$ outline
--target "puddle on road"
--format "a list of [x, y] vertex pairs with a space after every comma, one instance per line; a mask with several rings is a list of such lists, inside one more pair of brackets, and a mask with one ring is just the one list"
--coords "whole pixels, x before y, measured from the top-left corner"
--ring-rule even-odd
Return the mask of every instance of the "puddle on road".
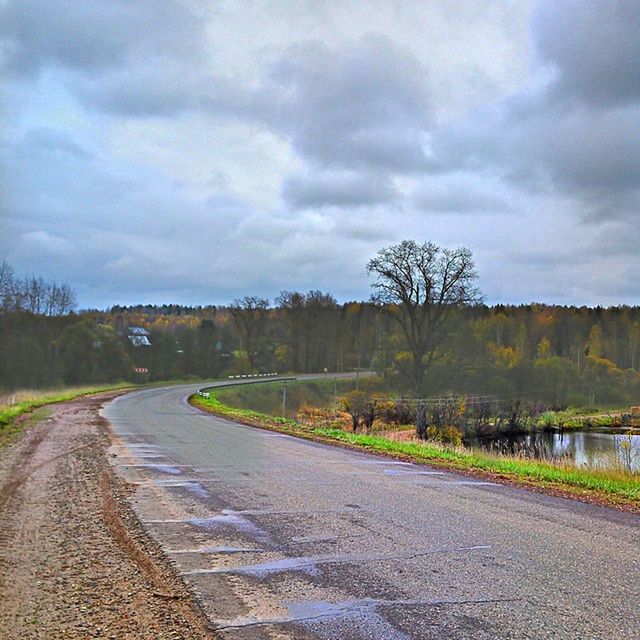
[[319, 565], [346, 564], [356, 565], [371, 562], [378, 562], [408, 560], [431, 555], [450, 553], [463, 553], [490, 549], [490, 545], [474, 545], [465, 547], [446, 547], [420, 551], [409, 551], [392, 554], [375, 554], [287, 557], [262, 563], [232, 567], [224, 567], [192, 570], [181, 573], [184, 575], [223, 574], [233, 574], [248, 575], [259, 578], [263, 578], [272, 574], [290, 571], [297, 571], [317, 576]]
[[227, 554], [250, 553], [265, 553], [265, 550], [257, 548], [248, 548], [228, 546], [207, 546], [191, 549], [170, 549], [165, 552], [176, 555], [187, 554]]
[[321, 543], [338, 542], [338, 537], [334, 535], [310, 535], [308, 536], [296, 536], [291, 539], [291, 542], [297, 544]]
[[239, 532], [256, 538], [262, 541], [266, 541], [270, 539], [269, 534], [264, 530], [239, 513], [223, 511], [221, 514], [206, 518], [194, 518], [184, 521], [191, 525], [209, 530], [213, 530], [221, 528], [231, 528]]
[[210, 497], [210, 492], [200, 483], [205, 482], [217, 482], [217, 480], [178, 480], [156, 479], [154, 480], [132, 481], [131, 484], [143, 487], [181, 488], [183, 488], [201, 498], [205, 499]]
[[341, 628], [335, 631], [341, 635], [335, 637], [343, 637], [346, 632], [345, 621], [347, 627], [354, 625], [353, 630], [357, 634], [366, 625], [368, 637], [385, 638], [385, 640], [410, 640], [410, 636], [399, 630], [381, 615], [380, 611], [390, 608], [399, 607], [431, 606], [445, 603], [440, 601], [418, 600], [383, 600], [366, 598], [346, 600], [336, 602], [320, 601], [300, 601], [284, 603], [287, 610], [287, 615], [268, 618], [260, 618], [253, 616], [245, 616], [230, 620], [216, 620], [216, 627], [220, 629], [238, 629], [259, 626], [272, 626], [286, 624], [301, 624], [312, 629], [316, 628], [318, 624], [322, 624], [321, 637], [325, 636], [332, 621], [342, 620]]
[[192, 481], [188, 481], [176, 486], [182, 486], [186, 488], [190, 492], [196, 495], [201, 498], [208, 498], [211, 494], [198, 482]]
[[[511, 598], [485, 598], [458, 600], [454, 599], [405, 599], [389, 600], [366, 598], [345, 600], [336, 602], [322, 601], [297, 601], [284, 603], [288, 615], [261, 618], [254, 616], [244, 616], [229, 620], [216, 620], [216, 626], [219, 630], [290, 624], [301, 624], [312, 629], [317, 628], [323, 638], [328, 632], [327, 625], [336, 620], [348, 621], [352, 618], [353, 630], [356, 634], [366, 626], [368, 637], [383, 638], [387, 640], [410, 640], [410, 636], [398, 629], [382, 615], [383, 610], [401, 607], [425, 607], [464, 604], [485, 604], [498, 602], [513, 601]], [[341, 624], [340, 629], [336, 629], [337, 637], [345, 637], [345, 625]], [[321, 628], [316, 625], [322, 624]]]
[[498, 483], [491, 482], [487, 481], [461, 481], [447, 480], [445, 481], [424, 483], [420, 483], [421, 486], [433, 488], [445, 488], [449, 486], [453, 487], [460, 486], [481, 486], [502, 487], [506, 486]]
[[373, 460], [359, 460], [351, 463], [366, 465], [387, 465], [408, 466], [415, 466], [411, 463], [400, 461]]
[[157, 463], [143, 463], [139, 464], [122, 464], [117, 466], [128, 468], [137, 468], [150, 469], [158, 471], [162, 473], [173, 475], [180, 475], [184, 472], [176, 465], [172, 465]]
[[135, 451], [128, 457], [133, 457], [137, 459], [151, 459], [166, 458], [167, 456], [163, 454], [153, 453], [140, 453]]
[[183, 487], [189, 483], [195, 483], [199, 484], [206, 483], [216, 483], [221, 481], [217, 478], [196, 478], [198, 479], [182, 478], [180, 480], [161, 478], [152, 478], [154, 479], [134, 480], [127, 480], [128, 484], [144, 487]]
[[289, 557], [257, 564], [234, 567], [225, 567], [206, 569], [198, 569], [184, 572], [180, 575], [196, 575], [218, 573], [229, 573], [245, 575], [261, 578], [274, 574], [290, 571], [299, 571], [314, 576], [320, 573], [313, 558], [309, 557], [297, 557], [293, 558]]
[[126, 447], [134, 449], [137, 448], [152, 450], [158, 449], [157, 445], [153, 445], [148, 443], [125, 443]]

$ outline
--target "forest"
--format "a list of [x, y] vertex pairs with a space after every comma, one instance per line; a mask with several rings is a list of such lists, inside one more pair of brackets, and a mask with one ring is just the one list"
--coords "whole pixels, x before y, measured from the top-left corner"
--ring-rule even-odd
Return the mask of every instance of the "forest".
[[[258, 310], [248, 325], [237, 322], [237, 307], [184, 308], [178, 305], [163, 307], [115, 307], [107, 311], [89, 311], [52, 316], [25, 311], [3, 311], [0, 315], [0, 386], [6, 389], [48, 387], [69, 384], [141, 379], [133, 367], [148, 369], [149, 381], [191, 378], [212, 378], [248, 372], [300, 372], [372, 370], [382, 373], [398, 394], [411, 390], [410, 354], [404, 350], [402, 337], [387, 315], [376, 304], [365, 302], [337, 303], [329, 294], [313, 292], [280, 296], [298, 300], [294, 306], [284, 302]], [[455, 312], [447, 321], [446, 338], [436, 351], [423, 383], [423, 395], [464, 394], [493, 394], [501, 398], [541, 399], [556, 406], [632, 403], [640, 397], [640, 307], [593, 308], [534, 305], [479, 305]], [[135, 346], [127, 337], [128, 327], [143, 327], [149, 332], [148, 346]]]
[[[553, 407], [627, 405], [640, 399], [640, 307], [581, 307], [538, 304], [489, 306], [480, 302], [451, 308], [442, 325], [440, 340], [424, 358], [424, 374], [416, 389], [412, 354], [401, 326], [393, 318], [394, 304], [377, 300], [338, 303], [331, 293], [284, 291], [272, 302], [258, 297], [245, 297], [225, 306], [142, 305], [113, 307], [107, 310], [74, 310], [74, 295], [68, 287], [36, 278], [18, 281], [4, 262], [0, 312], [0, 388], [5, 390], [124, 380], [151, 381], [217, 377], [254, 372], [337, 372], [369, 370], [381, 373], [393, 394], [429, 398], [448, 394], [491, 395], [499, 399], [541, 400]], [[64, 290], [63, 304], [48, 303], [47, 296], [58, 295]]]

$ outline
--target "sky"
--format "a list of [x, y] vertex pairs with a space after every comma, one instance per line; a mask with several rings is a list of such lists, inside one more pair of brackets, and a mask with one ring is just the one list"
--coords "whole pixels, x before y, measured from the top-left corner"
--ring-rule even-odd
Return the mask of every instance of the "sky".
[[21, 275], [37, 274], [71, 284], [83, 308], [140, 303], [222, 304], [249, 294], [273, 299], [281, 290], [324, 290], [342, 300], [367, 299], [372, 291], [365, 266], [380, 248], [406, 239], [472, 249], [486, 302], [609, 305], [640, 303], [640, 3], [635, 0], [449, 0], [267, 1], [135, 0], [0, 0], [0, 255]]

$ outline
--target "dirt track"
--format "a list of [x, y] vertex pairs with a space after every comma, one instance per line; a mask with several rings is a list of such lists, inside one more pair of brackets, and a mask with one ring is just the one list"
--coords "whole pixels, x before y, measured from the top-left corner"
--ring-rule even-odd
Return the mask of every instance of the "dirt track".
[[204, 618], [194, 606], [181, 581], [177, 579], [157, 548], [143, 532], [125, 500], [127, 488], [113, 476], [106, 457], [110, 442], [108, 424], [97, 414], [101, 404], [118, 394], [103, 394], [99, 397], [85, 398], [52, 407], [50, 417], [27, 429], [15, 443], [0, 451], [0, 639], [35, 638], [150, 638], [194, 639], [215, 637], [205, 626]]

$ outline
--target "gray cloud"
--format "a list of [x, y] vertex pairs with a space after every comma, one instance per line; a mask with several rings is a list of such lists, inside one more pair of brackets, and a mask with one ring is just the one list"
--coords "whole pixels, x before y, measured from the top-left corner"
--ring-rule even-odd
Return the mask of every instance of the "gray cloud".
[[425, 133], [431, 120], [426, 71], [416, 58], [404, 51], [384, 36], [370, 35], [353, 44], [334, 51], [319, 42], [300, 43], [290, 48], [270, 69], [268, 78], [262, 89], [262, 100], [270, 114], [272, 124], [288, 133], [296, 150], [303, 156], [327, 167], [368, 168], [405, 172], [423, 171], [429, 168], [430, 164], [423, 150]]
[[46, 127], [40, 127], [29, 131], [18, 148], [24, 150], [28, 149], [35, 153], [47, 155], [52, 159], [57, 156], [60, 157], [70, 156], [78, 160], [89, 160], [93, 158], [93, 154], [88, 150], [78, 143], [70, 136], [59, 130]]
[[555, 67], [558, 75], [552, 88], [559, 96], [579, 99], [591, 104], [603, 106], [637, 101], [640, 97], [640, 4], [635, 0], [613, 0], [609, 2], [598, 0], [544, 0], [538, 4], [533, 20], [533, 32], [539, 55], [542, 61]]
[[287, 3], [251, 3], [242, 9], [175, 0], [37, 2], [8, 0], [0, 8], [3, 70], [9, 82], [0, 155], [6, 189], [0, 204], [0, 250], [19, 270], [68, 279], [86, 304], [164, 299], [223, 302], [243, 294], [271, 295], [283, 288], [323, 288], [349, 298], [368, 296], [363, 266], [381, 245], [408, 237], [474, 249], [488, 300], [630, 301], [637, 292], [633, 274], [639, 267], [635, 228], [640, 218], [640, 106], [637, 2], [540, 2], [531, 23], [534, 58], [522, 35], [528, 9], [496, 2], [453, 11], [449, 2], [407, 5], [396, 11], [371, 3], [349, 11], [324, 4], [293, 11]]
[[469, 213], [473, 214], [486, 213], [499, 213], [513, 210], [513, 206], [509, 203], [508, 198], [495, 183], [493, 179], [472, 174], [454, 174], [450, 176], [437, 176], [423, 180], [416, 188], [411, 197], [412, 205], [421, 210], [440, 213]]
[[3, 35], [8, 52], [6, 67], [30, 76], [45, 68], [59, 68], [76, 72], [65, 80], [68, 88], [89, 107], [96, 107], [118, 116], [175, 116], [187, 111], [200, 110], [236, 119], [245, 118], [282, 133], [302, 157], [323, 167], [383, 170], [403, 173], [429, 170], [432, 164], [424, 154], [425, 134], [432, 120], [427, 69], [411, 54], [383, 35], [369, 34], [357, 40], [330, 47], [319, 41], [296, 42], [271, 59], [253, 84], [212, 71], [205, 43], [205, 24], [182, 3], [167, 0], [159, 4], [152, 2], [72, 2], [67, 5], [31, 0], [27, 2], [10, 2], [3, 8]]
[[[283, 288], [310, 289], [316, 286], [353, 295], [352, 282], [365, 283], [361, 266], [371, 250], [368, 244], [347, 256], [335, 239], [335, 219], [312, 213], [294, 217], [286, 212], [259, 213], [245, 203], [221, 193], [199, 198], [178, 185], [166, 181], [159, 173], [105, 160], [87, 162], [73, 150], [72, 139], [61, 130], [30, 133], [12, 147], [3, 149], [3, 165], [10, 168], [5, 177], [13, 187], [1, 206], [7, 232], [0, 237], [0, 254], [23, 272], [43, 273], [70, 280], [86, 306], [103, 305], [106, 299], [112, 302], [160, 301], [165, 300], [227, 302], [240, 292], [273, 295]], [[332, 287], [346, 274], [347, 284]]]
[[156, 57], [195, 58], [201, 53], [204, 40], [204, 23], [190, 11], [187, 4], [172, 0], [164, 0], [160, 3], [149, 0], [137, 0], [133, 2], [114, 0], [51, 2], [47, 0], [9, 0], [0, 9], [0, 35], [5, 41], [5, 69], [23, 75], [33, 75], [45, 68], [56, 66], [87, 74], [119, 66], [131, 60], [144, 58], [147, 63], [153, 63]]
[[362, 173], [346, 171], [316, 171], [292, 176], [283, 183], [283, 197], [293, 208], [354, 207], [384, 203], [389, 203], [397, 199], [398, 195], [387, 176], [371, 173]]
[[581, 203], [581, 218], [590, 221], [620, 217], [639, 216], [638, 189], [640, 182], [640, 72], [640, 4], [633, 2], [571, 2], [542, 2], [535, 15], [532, 32], [540, 57], [556, 71], [551, 77], [543, 70], [525, 87], [493, 104], [482, 107], [455, 123], [447, 123], [433, 133], [434, 156], [449, 170], [493, 171], [509, 182], [532, 193], [556, 193], [574, 198]]

